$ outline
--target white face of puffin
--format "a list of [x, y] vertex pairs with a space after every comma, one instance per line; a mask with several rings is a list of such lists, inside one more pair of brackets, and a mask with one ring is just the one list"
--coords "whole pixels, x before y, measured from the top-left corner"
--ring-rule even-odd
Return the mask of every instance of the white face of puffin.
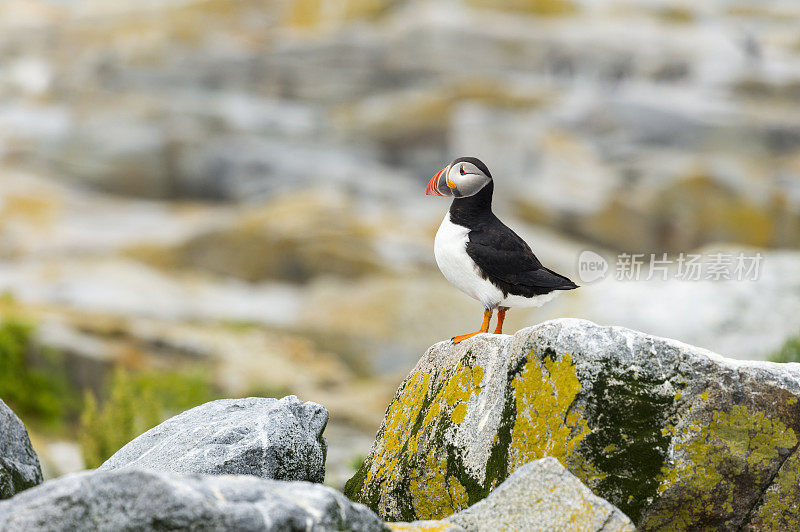
[[426, 195], [451, 196], [458, 198], [472, 196], [476, 194], [492, 180], [472, 163], [464, 161], [458, 161], [449, 165], [437, 173], [429, 182], [426, 191]]

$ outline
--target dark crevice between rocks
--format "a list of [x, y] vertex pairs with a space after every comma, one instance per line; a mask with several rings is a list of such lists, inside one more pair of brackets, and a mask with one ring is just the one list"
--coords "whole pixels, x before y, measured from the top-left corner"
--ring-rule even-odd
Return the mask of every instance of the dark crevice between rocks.
[[797, 452], [800, 447], [800, 441], [797, 443], [780, 463], [768, 480], [765, 484], [758, 497], [755, 498], [754, 502], [748, 510], [740, 523], [736, 528], [737, 531], [742, 531], [749, 524], [752, 514], [755, 510], [764, 500], [766, 493], [773, 484], [776, 478], [780, 473], [785, 463]]

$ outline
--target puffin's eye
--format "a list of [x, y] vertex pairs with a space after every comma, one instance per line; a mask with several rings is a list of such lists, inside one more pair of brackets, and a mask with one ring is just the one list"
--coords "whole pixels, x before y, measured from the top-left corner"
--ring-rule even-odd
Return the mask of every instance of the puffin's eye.
[[461, 167], [460, 168], [460, 175], [462, 175], [462, 176], [466, 174], [466, 173], [463, 166]]

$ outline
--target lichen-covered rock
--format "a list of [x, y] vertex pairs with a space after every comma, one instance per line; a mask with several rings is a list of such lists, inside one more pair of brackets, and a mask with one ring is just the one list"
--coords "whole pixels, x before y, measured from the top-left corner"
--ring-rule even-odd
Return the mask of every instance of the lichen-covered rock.
[[387, 411], [371, 453], [346, 487], [346, 493], [391, 520], [438, 519], [476, 504], [525, 463], [548, 455], [556, 458], [592, 490], [622, 510], [643, 530], [694, 528], [734, 529], [750, 524], [752, 528], [770, 528], [773, 522], [796, 529], [800, 515], [797, 506], [785, 500], [795, 492], [798, 469], [797, 449], [800, 426], [800, 365], [733, 361], [699, 348], [618, 327], [603, 327], [581, 320], [564, 319], [547, 322], [509, 336], [481, 335], [455, 346], [448, 342], [433, 345], [400, 387]]
[[41, 483], [43, 478], [38, 458], [33, 449], [25, 426], [9, 407], [0, 398], [0, 499], [10, 498], [16, 493]]
[[533, 461], [519, 468], [486, 498], [467, 509], [455, 514], [446, 520], [471, 531], [522, 530], [573, 530], [610, 532], [615, 531], [633, 531], [634, 527], [630, 519], [607, 501], [595, 495], [555, 459], [549, 457]]
[[130, 469], [117, 471], [92, 471], [74, 474], [50, 481], [0, 504], [0, 528], [5, 531], [48, 531], [81, 530], [114, 531], [125, 530], [148, 531], [162, 530], [247, 531], [323, 531], [327, 530], [370, 531], [386, 530], [379, 517], [362, 505], [352, 503], [334, 489], [313, 483], [268, 480], [246, 475], [207, 476], [197, 475], [184, 476], [145, 470]]
[[800, 455], [795, 451], [789, 458], [785, 460], [778, 473], [753, 510], [744, 530], [788, 530], [797, 529], [798, 523], [798, 505], [800, 505]]
[[184, 412], [160, 424], [131, 441], [100, 466], [100, 470], [112, 470], [131, 467], [181, 473], [226, 474], [245, 474], [280, 480], [303, 480], [321, 483], [324, 479], [327, 444], [322, 435], [328, 419], [328, 411], [317, 403], [300, 401], [296, 396], [288, 396], [281, 399], [264, 398], [226, 399], [209, 402]]

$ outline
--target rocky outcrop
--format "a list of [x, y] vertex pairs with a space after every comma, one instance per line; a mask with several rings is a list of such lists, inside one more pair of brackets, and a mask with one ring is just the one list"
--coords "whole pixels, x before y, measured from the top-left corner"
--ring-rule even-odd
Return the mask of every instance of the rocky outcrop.
[[41, 483], [43, 478], [38, 458], [33, 449], [25, 426], [9, 407], [0, 398], [0, 499], [9, 498], [21, 491]]
[[115, 531], [194, 530], [291, 531], [320, 530], [377, 531], [386, 529], [381, 520], [366, 507], [351, 502], [332, 488], [305, 482], [289, 482], [261, 479], [250, 476], [187, 476], [132, 469], [119, 471], [93, 471], [68, 475], [22, 493], [12, 500], [0, 503], [0, 522], [4, 531], [30, 530], [47, 531], [80, 530]]
[[433, 346], [401, 385], [391, 403], [369, 456], [346, 487], [346, 493], [390, 520], [440, 519], [478, 503], [525, 463], [546, 456], [554, 457], [594, 492], [625, 512], [643, 530], [686, 528], [739, 529], [797, 528], [800, 514], [790, 502], [796, 494], [798, 431], [800, 427], [800, 365], [734, 361], [689, 345], [617, 327], [603, 327], [581, 320], [561, 319], [522, 330], [513, 336], [481, 335], [456, 346], [447, 341]]
[[244, 474], [279, 480], [302, 480], [321, 483], [324, 479], [327, 444], [322, 435], [328, 420], [328, 411], [314, 402], [303, 402], [293, 395], [278, 399], [268, 398], [224, 399], [207, 403], [184, 412], [164, 422], [131, 441], [100, 466], [99, 470], [114, 470], [132, 467], [182, 473], [223, 474]]
[[[320, 183], [362, 193], [366, 187], [384, 191], [404, 175], [425, 175], [453, 153], [479, 153], [497, 175], [516, 183], [506, 193], [522, 200], [518, 211], [574, 234], [627, 251], [681, 250], [720, 239], [752, 245], [800, 246], [800, 207], [796, 184], [800, 132], [795, 118], [773, 110], [796, 105], [798, 52], [791, 26], [797, 12], [775, 14], [771, 4], [732, 10], [728, 5], [665, 7], [658, 1], [636, 9], [648, 32], [639, 32], [614, 9], [595, 9], [575, 0], [465, 0], [421, 5], [407, 0], [348, 0], [346, 8], [331, 10], [309, 0], [284, 3], [232, 2], [222, 15], [213, 2], [194, 0], [150, 8], [98, 9], [94, 26], [85, 29], [80, 7], [30, 0], [47, 7], [29, 10], [22, 26], [14, 6], [0, 20], [0, 57], [9, 72], [0, 82], [0, 121], [8, 162], [22, 163], [108, 191], [164, 198], [180, 196], [249, 200]], [[235, 50], [209, 56], [213, 34], [239, 42]], [[153, 17], [163, 22], [146, 43], [136, 38], [135, 26], [149, 26]], [[54, 37], [44, 44], [27, 33], [28, 24]], [[230, 265], [223, 255], [206, 259], [216, 267]], [[743, 12], [755, 22], [746, 31], [739, 27]], [[404, 204], [409, 196], [392, 192], [383, 196]], [[461, 81], [465, 61], [470, 63], [470, 83]], [[184, 30], [187, 9], [193, 16], [192, 31]], [[686, 42], [704, 42], [702, 53]], [[337, 77], [324, 67], [336, 63]], [[790, 72], [777, 78], [766, 73]], [[587, 31], [585, 17], [594, 19]]]
[[[420, 262], [419, 257], [424, 256], [427, 249], [422, 240], [415, 242], [399, 241], [397, 255], [406, 255], [410, 258], [396, 265], [382, 256], [380, 243], [385, 234], [383, 226], [357, 212], [356, 204], [351, 198], [330, 192], [308, 192], [301, 195], [279, 197], [259, 206], [245, 209], [232, 219], [192, 235], [181, 242], [158, 246], [133, 246], [127, 251], [130, 255], [166, 270], [187, 269], [242, 279], [251, 282], [270, 280], [304, 283], [322, 275], [331, 275], [345, 280], [392, 270], [406, 262]], [[386, 224], [394, 225], [403, 222], [386, 220]]]

